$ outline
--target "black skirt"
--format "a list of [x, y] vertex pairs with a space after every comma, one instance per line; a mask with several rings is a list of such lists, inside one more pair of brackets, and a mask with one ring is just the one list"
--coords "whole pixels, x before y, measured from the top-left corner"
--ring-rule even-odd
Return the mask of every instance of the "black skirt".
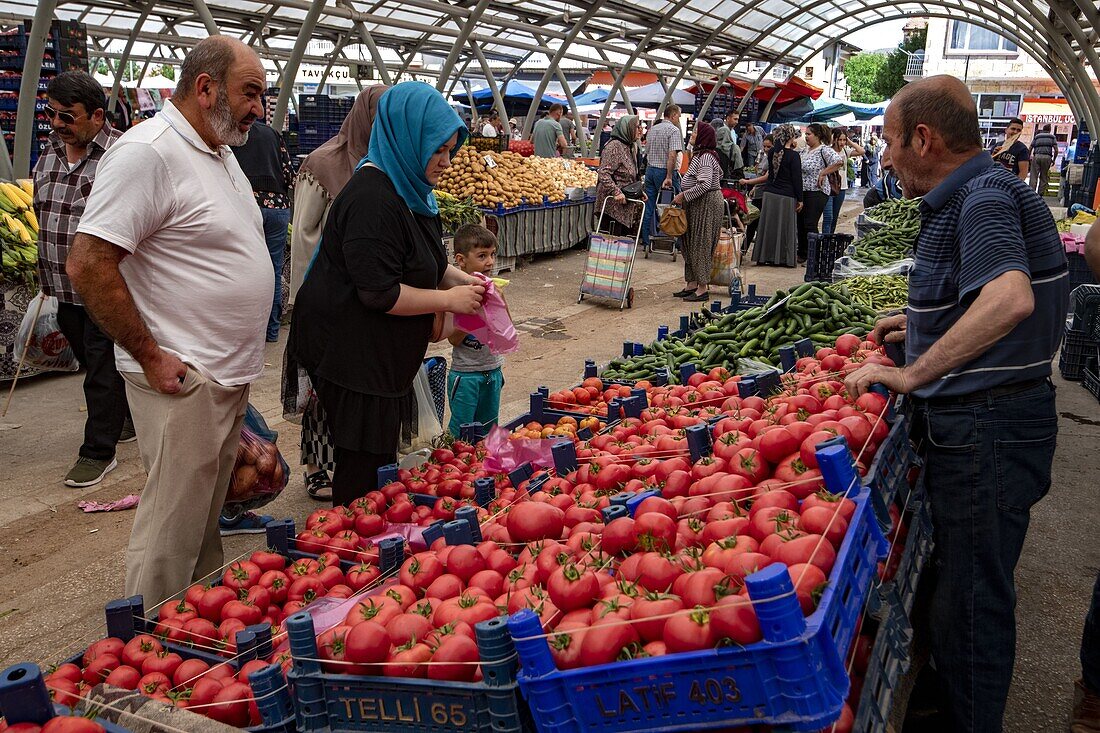
[[331, 440], [335, 446], [347, 450], [380, 454], [396, 453], [400, 445], [408, 445], [418, 430], [416, 401], [412, 390], [401, 396], [381, 396], [364, 394], [311, 375], [313, 386], [325, 414]]

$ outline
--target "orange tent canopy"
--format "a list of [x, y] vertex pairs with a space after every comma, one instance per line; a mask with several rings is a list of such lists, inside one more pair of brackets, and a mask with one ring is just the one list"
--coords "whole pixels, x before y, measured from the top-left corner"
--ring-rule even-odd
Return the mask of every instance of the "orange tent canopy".
[[[779, 89], [779, 95], [776, 101], [776, 105], [782, 105], [800, 98], [808, 97], [812, 99], [818, 99], [823, 93], [823, 89], [807, 82], [796, 76], [792, 76], [785, 83], [766, 79], [762, 81], [753, 92], [754, 97], [763, 102], [770, 101]], [[742, 78], [728, 77], [724, 86], [730, 90], [720, 89], [719, 93], [732, 93], [736, 96], [743, 96], [751, 86], [751, 82]], [[705, 82], [689, 88], [688, 92], [697, 93], [701, 90], [708, 94], [716, 84], [712, 82]]]

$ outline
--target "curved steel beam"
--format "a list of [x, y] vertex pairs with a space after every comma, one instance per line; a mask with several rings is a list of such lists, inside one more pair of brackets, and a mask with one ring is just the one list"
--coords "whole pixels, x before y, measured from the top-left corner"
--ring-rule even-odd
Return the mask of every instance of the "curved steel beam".
[[325, 4], [325, 0], [313, 0], [303, 20], [286, 66], [281, 71], [280, 90], [270, 126], [277, 131], [283, 129], [288, 103], [291, 95], [294, 79], [311, 36]]
[[155, 4], [156, 0], [148, 0], [145, 4], [128, 37], [117, 68], [108, 104], [108, 112], [113, 114], [116, 109], [122, 82], [122, 77], [129, 63], [130, 56], [134, 45], [142, 27]]
[[56, 0], [39, 0], [30, 32], [28, 36], [17, 107], [15, 131], [14, 169], [17, 178], [25, 178], [30, 176], [30, 153], [34, 137], [35, 107], [46, 39], [49, 34]]
[[[539, 102], [545, 91], [552, 73], [560, 71], [558, 67], [562, 58], [575, 38], [579, 35], [590, 18], [594, 15], [603, 7], [605, 0], [594, 0], [586, 11], [567, 35], [553, 55], [547, 54], [549, 65], [538, 86], [524, 122], [523, 137], [529, 136], [533, 118], [539, 106]], [[576, 116], [576, 110], [575, 103], [570, 102]]]
[[[690, 2], [690, 0], [677, 0], [677, 2], [662, 15], [659, 21], [651, 28], [647, 32], [641, 41], [634, 48], [623, 65], [621, 71], [615, 76], [613, 83], [598, 119], [596, 127], [597, 131], [602, 131], [616, 95], [622, 87], [622, 83], [630, 72], [634, 63], [641, 54], [643, 48], [647, 47], [653, 38], [678, 11]], [[628, 108], [633, 115], [633, 112], [627, 99]], [[624, 101], [628, 96], [624, 93]]]
[[445, 89], [449, 77], [463, 49], [483, 14], [490, 4], [490, 0], [478, 0], [477, 4], [470, 13], [465, 23], [461, 25], [459, 33], [447, 57], [440, 69], [437, 85], [437, 90], [441, 92]]
[[[479, 45], [475, 41], [470, 41], [471, 50], [478, 61], [486, 78], [486, 82], [491, 89], [494, 101], [494, 106], [502, 120], [508, 120], [507, 112], [501, 92], [501, 89], [492, 73], [491, 67]], [[471, 105], [475, 112], [477, 106]], [[468, 101], [473, 102], [472, 97]]]
[[317, 85], [318, 93], [323, 88], [338, 57], [343, 56], [343, 49], [347, 42], [347, 33], [340, 37], [336, 43]]
[[[976, 11], [972, 8], [967, 10], [969, 20], [976, 20], [975, 24], [993, 31], [1007, 34], [1021, 47], [1027, 49], [1052, 77], [1067, 96], [1077, 101], [1077, 112], [1087, 119], [1092, 118], [1091, 109], [1078, 94], [1078, 90], [1071, 77], [1066, 77], [1057, 66], [1047, 63], [1044, 52], [1029, 39], [1024, 32], [1018, 32], [1014, 22], [1008, 27], [1010, 21], [1015, 21], [1018, 16], [999, 13], [1000, 7], [978, 0], [975, 4], [983, 7], [983, 11]], [[777, 63], [773, 61], [763, 70], [745, 94], [738, 109], [743, 109], [748, 99], [762, 80]], [[819, 35], [823, 29], [819, 28], [810, 31], [790, 45], [783, 56], [804, 43], [815, 35]], [[895, 3], [883, 2], [867, 6], [850, 17], [856, 17], [865, 12], [869, 12], [895, 7]], [[925, 6], [940, 6], [946, 10], [960, 10], [956, 5], [945, 0], [925, 0]], [[924, 12], [926, 16], [956, 19], [958, 17], [948, 13]], [[714, 94], [713, 90], [703, 108], [704, 112]], [[814, 53], [833, 41], [829, 39], [818, 49], [814, 49]], [[893, 17], [907, 17], [909, 13], [898, 13]], [[1058, 54], [1053, 54], [1052, 58], [1057, 58]]]
[[[565, 72], [559, 66], [555, 65], [558, 78], [569, 106], [574, 115], [574, 122], [579, 144], [579, 148], [582, 155], [587, 155], [589, 149], [587, 137], [583, 129], [580, 124], [580, 119], [579, 108]], [[533, 34], [535, 40], [545, 45], [543, 38], [537, 34]]]

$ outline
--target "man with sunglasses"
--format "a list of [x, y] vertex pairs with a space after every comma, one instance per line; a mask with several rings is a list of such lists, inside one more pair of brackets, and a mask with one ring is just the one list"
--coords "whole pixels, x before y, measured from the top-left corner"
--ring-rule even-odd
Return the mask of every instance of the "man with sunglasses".
[[122, 135], [105, 120], [106, 99], [102, 87], [85, 71], [69, 71], [56, 76], [47, 87], [48, 105], [45, 110], [53, 129], [48, 146], [34, 169], [34, 208], [40, 224], [38, 269], [42, 291], [59, 299], [58, 324], [86, 372], [83, 386], [87, 410], [83, 441], [77, 461], [64, 479], [66, 485], [79, 488], [97, 485], [117, 464], [115, 460], [116, 443], [133, 441], [136, 435], [130, 421], [124, 381], [116, 368], [112, 341], [90, 317], [65, 271], [65, 264], [101, 159], [109, 147]]

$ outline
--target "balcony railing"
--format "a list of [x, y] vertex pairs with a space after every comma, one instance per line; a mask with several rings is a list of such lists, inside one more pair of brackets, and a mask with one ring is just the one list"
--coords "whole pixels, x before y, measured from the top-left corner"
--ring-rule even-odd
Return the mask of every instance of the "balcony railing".
[[923, 77], [924, 73], [924, 66], [925, 52], [923, 50], [909, 53], [906, 68], [904, 75], [905, 80], [910, 81]]

